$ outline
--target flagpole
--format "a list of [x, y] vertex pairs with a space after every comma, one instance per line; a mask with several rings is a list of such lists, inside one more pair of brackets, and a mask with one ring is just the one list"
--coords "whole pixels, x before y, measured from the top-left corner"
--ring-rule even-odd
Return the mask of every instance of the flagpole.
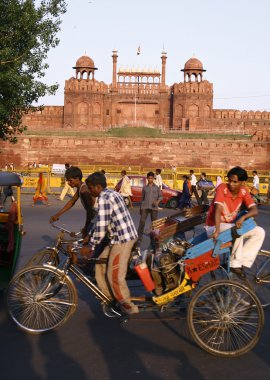
[[136, 87], [135, 89], [135, 126], [136, 124]]
[[[135, 99], [134, 103], [135, 107], [135, 116], [134, 121], [136, 126], [137, 118], [137, 114], [136, 116], [137, 109], [136, 98], [136, 94], [137, 90], [135, 85], [135, 96], [134, 101]], [[137, 50], [137, 55], [140, 55], [140, 43]], [[139, 93], [139, 75], [138, 77], [138, 95]]]

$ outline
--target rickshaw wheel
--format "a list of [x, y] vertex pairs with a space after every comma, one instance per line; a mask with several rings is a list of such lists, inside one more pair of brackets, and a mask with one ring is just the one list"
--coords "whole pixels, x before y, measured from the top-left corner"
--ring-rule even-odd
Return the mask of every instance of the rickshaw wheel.
[[260, 338], [264, 323], [264, 315], [262, 307], [256, 295], [248, 288], [236, 282], [225, 280], [216, 281], [204, 286], [192, 299], [189, 306], [187, 318], [189, 329], [194, 340], [204, 350], [214, 355], [223, 357], [238, 356], [243, 355], [254, 347]]
[[58, 266], [60, 261], [58, 255], [58, 254], [54, 249], [50, 248], [46, 248], [38, 252], [32, 256], [30, 260], [26, 263], [25, 267], [29, 267], [39, 265], [41, 265], [45, 263], [56, 267]]
[[39, 266], [26, 268], [19, 272], [11, 281], [7, 290], [7, 304], [10, 316], [18, 326], [26, 332], [36, 334], [48, 331], [56, 328], [64, 324], [72, 315], [75, 311], [77, 306], [77, 293], [73, 283], [70, 278], [61, 272], [54, 268]]

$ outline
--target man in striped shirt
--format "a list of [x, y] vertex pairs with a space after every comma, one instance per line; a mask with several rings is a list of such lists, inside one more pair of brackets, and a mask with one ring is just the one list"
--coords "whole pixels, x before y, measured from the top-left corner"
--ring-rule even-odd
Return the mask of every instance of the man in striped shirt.
[[[99, 288], [110, 298], [112, 298], [112, 293], [124, 312], [128, 314], [138, 313], [138, 308], [130, 299], [130, 293], [125, 279], [129, 260], [132, 248], [137, 239], [137, 232], [132, 219], [121, 195], [113, 190], [107, 188], [106, 177], [100, 172], [95, 172], [88, 177], [85, 181], [92, 195], [98, 199], [98, 213], [95, 228], [89, 240], [88, 252], [93, 252], [96, 245], [100, 243], [106, 235], [110, 240], [110, 245], [105, 248], [99, 257], [102, 258], [108, 258], [108, 264], [96, 264], [96, 278]], [[87, 255], [87, 249], [80, 252]], [[110, 286], [110, 290], [107, 284], [106, 275]]]

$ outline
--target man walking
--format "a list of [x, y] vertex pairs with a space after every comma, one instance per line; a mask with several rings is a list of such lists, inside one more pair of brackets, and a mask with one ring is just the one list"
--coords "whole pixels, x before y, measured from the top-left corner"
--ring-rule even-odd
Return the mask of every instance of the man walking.
[[[70, 194], [72, 198], [75, 194], [75, 192], [74, 190], [69, 184], [65, 176], [65, 184], [59, 197], [59, 200], [63, 201], [66, 195], [66, 194]], [[70, 164], [69, 163], [65, 163], [65, 171], [70, 168]]]
[[142, 198], [141, 211], [140, 209], [141, 216], [138, 229], [138, 245], [140, 245], [142, 238], [146, 221], [148, 214], [150, 214], [151, 222], [157, 220], [158, 214], [159, 203], [162, 201], [163, 197], [160, 189], [154, 182], [154, 173], [150, 171], [147, 175], [147, 185], [144, 186], [142, 190]]
[[201, 201], [199, 195], [198, 196], [197, 185], [197, 180], [193, 170], [190, 170], [190, 174], [191, 188], [191, 197], [194, 194], [197, 201], [198, 205], [201, 205]]

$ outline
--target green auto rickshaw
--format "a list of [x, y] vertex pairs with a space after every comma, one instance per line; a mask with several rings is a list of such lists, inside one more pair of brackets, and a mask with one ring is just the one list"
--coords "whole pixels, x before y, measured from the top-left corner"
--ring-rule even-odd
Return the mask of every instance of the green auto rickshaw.
[[0, 289], [4, 288], [7, 285], [14, 273], [20, 252], [21, 242], [23, 231], [23, 224], [21, 210], [21, 188], [22, 182], [20, 178], [16, 173], [8, 172], [0, 172]]

